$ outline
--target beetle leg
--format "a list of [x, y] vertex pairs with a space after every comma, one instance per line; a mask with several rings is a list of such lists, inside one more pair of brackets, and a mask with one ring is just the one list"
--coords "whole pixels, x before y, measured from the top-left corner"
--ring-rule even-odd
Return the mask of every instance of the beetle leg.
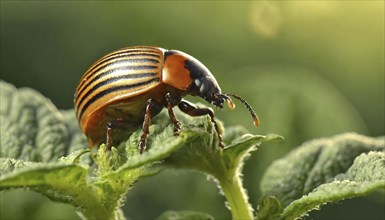
[[146, 110], [142, 127], [142, 134], [140, 138], [139, 145], [139, 149], [141, 154], [143, 153], [146, 148], [147, 141], [147, 137], [149, 133], [149, 129], [152, 112], [153, 108], [157, 103], [151, 99], [150, 98], [147, 102]]
[[129, 121], [121, 119], [116, 119], [107, 123], [106, 141], [105, 149], [107, 150], [111, 150], [113, 143], [113, 131], [116, 129], [125, 129], [129, 127], [130, 127]]
[[170, 93], [167, 93], [165, 97], [167, 104], [167, 108], [170, 119], [174, 126], [174, 134], [176, 137], [181, 129], [181, 124], [179, 120], [177, 120], [175, 115], [173, 111], [173, 107], [178, 103], [180, 102], [180, 98], [173, 98]]
[[168, 112], [170, 119], [174, 126], [174, 134], [176, 137], [179, 133], [181, 129], [181, 124], [179, 120], [177, 120], [172, 108], [173, 107], [167, 106]]
[[216, 131], [217, 135], [218, 135], [219, 145], [222, 148], [224, 148], [224, 146], [222, 142], [222, 135], [220, 129], [219, 131], [219, 127], [214, 118], [214, 111], [210, 108], [199, 108], [197, 107], [193, 104], [187, 101], [183, 100], [178, 104], [179, 109], [185, 113], [191, 116], [198, 116], [209, 115]]
[[112, 139], [113, 133], [113, 123], [112, 121], [107, 123], [107, 130], [106, 135], [107, 133], [106, 140], [105, 150], [111, 150], [113, 142], [113, 137]]

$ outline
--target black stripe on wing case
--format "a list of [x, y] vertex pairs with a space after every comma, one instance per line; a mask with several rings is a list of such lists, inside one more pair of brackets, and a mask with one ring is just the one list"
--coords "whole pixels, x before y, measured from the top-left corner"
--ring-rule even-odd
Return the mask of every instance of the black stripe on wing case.
[[[81, 89], [77, 92], [76, 99], [80, 97], [80, 96], [89, 86], [90, 85], [97, 80], [105, 76], [107, 76], [116, 71], [129, 71], [148, 70], [155, 70], [159, 67], [155, 66], [128, 66], [124, 67], [118, 68], [108, 70], [97, 75], [93, 78], [92, 79], [88, 79], [82, 82], [88, 82], [86, 83], [88, 84], [83, 86], [85, 87], [81, 88], [83, 83], [79, 85], [79, 87], [77, 88]], [[155, 74], [158, 72], [156, 71], [152, 72]]]
[[159, 78], [155, 78], [144, 82], [134, 84], [117, 86], [109, 88], [99, 93], [94, 96], [89, 100], [88, 100], [86, 104], [81, 108], [80, 113], [78, 118], [81, 119], [85, 111], [92, 103], [101, 98], [111, 93], [124, 90], [128, 90], [136, 87], [141, 86], [155, 82], [159, 82], [160, 80]]
[[94, 92], [94, 91], [103, 86], [111, 84], [111, 87], [113, 87], [113, 83], [120, 80], [135, 79], [146, 78], [155, 77], [156, 75], [156, 73], [142, 73], [138, 74], [132, 74], [120, 75], [112, 77], [110, 77], [104, 80], [99, 82], [91, 88], [87, 90], [87, 92], [83, 95], [79, 94], [79, 101], [77, 102], [78, 106], [81, 106], [85, 99]]

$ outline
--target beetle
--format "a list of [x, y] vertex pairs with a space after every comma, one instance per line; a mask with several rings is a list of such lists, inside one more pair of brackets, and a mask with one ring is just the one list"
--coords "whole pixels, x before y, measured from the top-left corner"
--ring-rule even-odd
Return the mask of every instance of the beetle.
[[222, 110], [225, 101], [230, 109], [234, 110], [235, 106], [230, 96], [235, 98], [242, 102], [251, 113], [255, 126], [259, 126], [259, 120], [254, 110], [243, 98], [234, 94], [224, 94], [211, 72], [199, 61], [186, 53], [176, 50], [171, 50], [150, 46], [136, 46], [119, 49], [106, 55], [91, 65], [81, 78], [76, 89], [74, 96], [75, 113], [81, 128], [87, 137], [90, 147], [106, 142], [106, 149], [111, 149], [112, 145], [118, 140], [120, 131], [132, 130], [142, 126], [142, 131], [138, 146], [141, 154], [146, 148], [147, 140], [151, 118], [158, 114], [162, 109], [166, 108], [173, 126], [174, 135], [178, 135], [181, 128], [181, 124], [173, 112], [173, 107], [177, 106], [183, 112], [191, 116], [209, 115], [217, 133], [219, 141], [219, 145], [223, 148], [221, 132], [214, 118], [214, 111], [210, 108], [198, 108], [194, 104], [183, 99], [187, 95], [198, 96]]

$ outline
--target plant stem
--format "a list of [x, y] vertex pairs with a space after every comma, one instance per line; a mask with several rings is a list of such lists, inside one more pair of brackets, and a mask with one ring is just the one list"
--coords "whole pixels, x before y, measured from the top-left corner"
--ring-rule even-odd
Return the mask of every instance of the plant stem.
[[242, 185], [242, 182], [239, 176], [235, 175], [231, 180], [227, 179], [219, 179], [219, 183], [223, 191], [227, 201], [230, 207], [230, 210], [232, 214], [232, 219], [237, 220], [243, 219], [242, 220], [254, 219], [253, 214], [253, 210], [251, 206], [248, 202], [247, 200], [248, 200], [246, 193]]

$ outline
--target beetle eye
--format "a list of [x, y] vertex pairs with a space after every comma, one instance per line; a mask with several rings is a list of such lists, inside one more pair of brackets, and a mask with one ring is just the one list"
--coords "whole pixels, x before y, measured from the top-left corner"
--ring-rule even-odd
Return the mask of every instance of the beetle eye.
[[209, 82], [201, 79], [195, 79], [194, 81], [194, 85], [197, 93], [201, 95], [199, 96], [205, 97], [207, 96], [209, 92], [210, 86]]
[[208, 88], [206, 83], [202, 83], [199, 88], [199, 92], [202, 94], [204, 94], [208, 92], [206, 91], [207, 89]]
[[196, 86], [196, 87], [200, 87], [201, 83], [202, 82], [198, 79], [196, 79], [195, 78], [194, 83]]

